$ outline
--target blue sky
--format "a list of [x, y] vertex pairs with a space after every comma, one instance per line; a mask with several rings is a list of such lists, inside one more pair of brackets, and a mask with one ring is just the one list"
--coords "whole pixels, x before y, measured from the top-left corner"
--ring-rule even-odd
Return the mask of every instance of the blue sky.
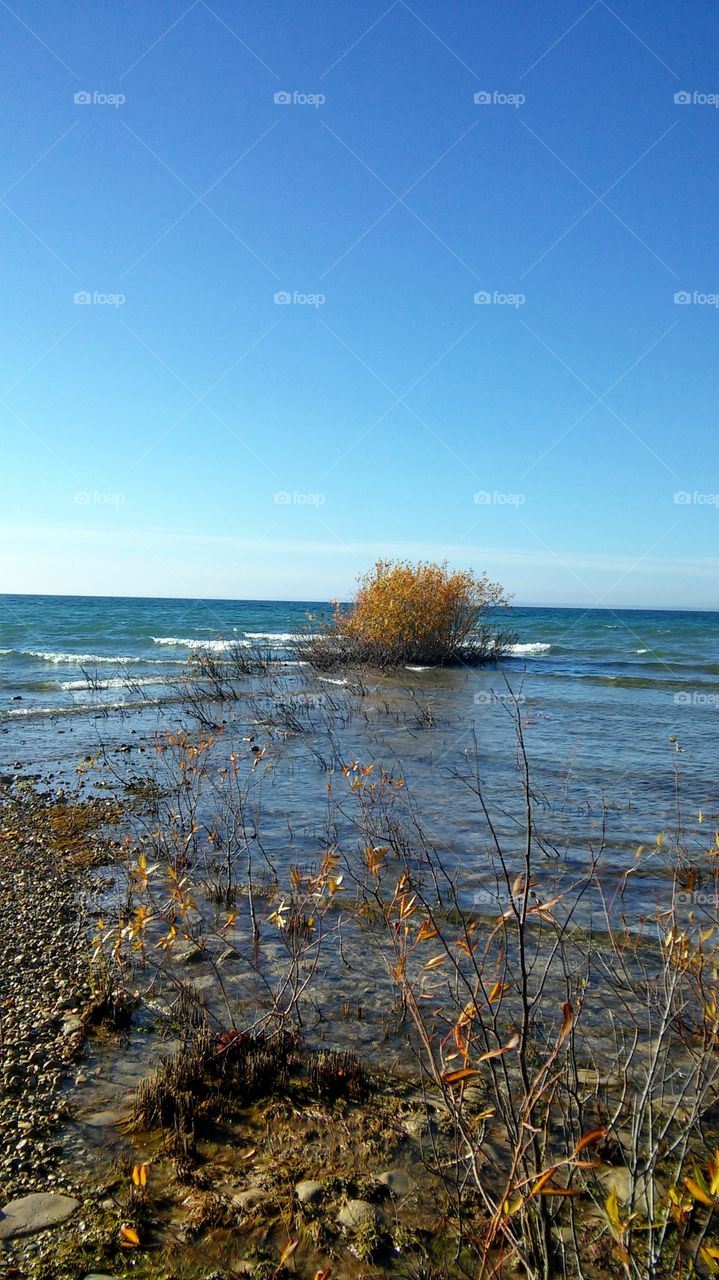
[[705, 0], [683, 12], [667, 0], [560, 1], [544, 6], [472, 0], [242, 3], [212, 0], [47, 5], [19, 0], [0, 6], [3, 284], [0, 404], [4, 467], [0, 588], [7, 591], [308, 599], [350, 594], [355, 577], [379, 555], [442, 558], [491, 573], [522, 603], [719, 608], [719, 472], [717, 468], [717, 141], [719, 130], [716, 9]]

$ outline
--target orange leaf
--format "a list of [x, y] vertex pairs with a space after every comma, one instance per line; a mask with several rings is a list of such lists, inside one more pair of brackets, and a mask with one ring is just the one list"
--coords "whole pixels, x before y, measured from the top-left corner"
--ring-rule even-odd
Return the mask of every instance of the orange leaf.
[[124, 1224], [120, 1229], [121, 1243], [122, 1247], [137, 1247], [140, 1243], [140, 1238], [138, 1232], [133, 1228]]
[[572, 1006], [568, 1001], [562, 1004], [563, 1016], [563, 1020], [558, 1039], [558, 1043], [561, 1044], [569, 1033], [572, 1027], [574, 1020], [574, 1012]]
[[425, 964], [425, 969], [433, 969], [444, 963], [448, 958], [445, 952], [434, 957]]
[[470, 1078], [475, 1077], [480, 1074], [479, 1071], [473, 1068], [465, 1067], [454, 1071], [443, 1073], [442, 1079], [447, 1084], [454, 1084]]
[[603, 1138], [608, 1135], [608, 1130], [605, 1126], [600, 1126], [588, 1132], [581, 1137], [575, 1148], [574, 1155], [580, 1154], [586, 1147]]
[[429, 919], [423, 921], [417, 935], [417, 941], [420, 942], [438, 936], [438, 932], [431, 923]]
[[541, 1175], [538, 1178], [531, 1189], [530, 1196], [533, 1196], [541, 1192], [544, 1187], [551, 1179], [556, 1171], [556, 1165], [547, 1170]]
[[489, 1003], [491, 1003], [499, 999], [508, 988], [509, 990], [510, 984], [501, 983], [501, 980], [497, 980], [490, 991], [487, 998]]

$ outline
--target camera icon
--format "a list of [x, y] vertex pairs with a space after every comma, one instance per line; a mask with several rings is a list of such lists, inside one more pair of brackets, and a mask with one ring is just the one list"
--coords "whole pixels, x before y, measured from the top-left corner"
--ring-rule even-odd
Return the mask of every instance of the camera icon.
[[691, 293], [682, 290], [674, 293], [674, 305], [686, 305], [691, 303], [692, 299]]
[[86, 105], [92, 103], [92, 94], [88, 91], [76, 91], [73, 96], [73, 100], [76, 105]]
[[87, 291], [76, 291], [73, 296], [74, 304], [87, 305], [92, 303], [92, 295]]
[[692, 694], [688, 692], [681, 692], [673, 694], [675, 695], [673, 700], [675, 705], [683, 705], [681, 706], [691, 705], [692, 701]]
[[279, 491], [274, 494], [273, 499], [274, 504], [279, 505], [289, 505], [292, 501], [292, 495], [287, 491]]
[[286, 91], [277, 91], [274, 95], [274, 103], [277, 105], [286, 105], [292, 103], [292, 94]]
[[292, 296], [290, 292], [286, 291], [276, 291], [274, 294], [274, 303], [277, 305], [287, 305], [292, 303]]
[[484, 105], [491, 104], [492, 100], [492, 93], [488, 91], [479, 91], [474, 94], [474, 103], [477, 105]]
[[675, 104], [682, 105], [690, 104], [692, 101], [692, 95], [687, 91], [677, 91], [674, 95], [673, 99]]
[[679, 491], [674, 494], [673, 499], [675, 505], [687, 505], [691, 503], [692, 499], [692, 495], [687, 491]]
[[477, 305], [487, 305], [492, 303], [492, 295], [487, 291], [479, 291], [474, 293], [474, 303]]
[[74, 494], [73, 502], [77, 505], [89, 505], [92, 500], [92, 495], [86, 491], [79, 491]]
[[493, 696], [491, 692], [485, 691], [479, 691], [474, 694], [473, 699], [475, 705], [483, 705], [490, 704], [493, 700]]

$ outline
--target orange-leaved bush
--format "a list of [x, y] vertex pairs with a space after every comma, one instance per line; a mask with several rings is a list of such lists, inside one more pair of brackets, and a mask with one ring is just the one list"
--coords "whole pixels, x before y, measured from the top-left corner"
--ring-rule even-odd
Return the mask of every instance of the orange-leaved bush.
[[321, 670], [351, 662], [386, 669], [409, 663], [434, 664], [483, 663], [499, 657], [509, 638], [496, 627], [492, 611], [508, 607], [508, 598], [500, 585], [469, 570], [450, 570], [447, 564], [379, 560], [373, 569], [360, 577], [354, 604], [346, 608], [335, 602], [332, 623], [302, 644], [302, 656]]

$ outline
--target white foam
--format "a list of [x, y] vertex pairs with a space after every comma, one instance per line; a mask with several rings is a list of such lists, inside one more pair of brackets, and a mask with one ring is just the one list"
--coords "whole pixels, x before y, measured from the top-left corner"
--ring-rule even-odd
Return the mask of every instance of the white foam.
[[316, 638], [316, 634], [281, 632], [257, 632], [245, 631], [244, 634], [249, 638], [255, 640], [260, 640], [275, 641], [283, 643], [288, 642], [299, 641], [305, 639]]
[[27, 717], [47, 718], [52, 717], [124, 709], [139, 709], [149, 706], [157, 706], [162, 704], [160, 698], [139, 702], [126, 700], [102, 704], [77, 704], [70, 706], [42, 707], [31, 707], [21, 708], [0, 712], [0, 721], [8, 718]]
[[96, 683], [85, 680], [70, 680], [60, 682], [59, 689], [68, 692], [78, 690], [104, 690], [112, 688], [131, 688], [165, 683], [160, 675], [154, 677], [136, 678], [123, 678], [119, 677], [102, 680]]
[[174, 647], [182, 647], [194, 650], [208, 650], [218, 652], [224, 651], [235, 646], [237, 642], [232, 640], [214, 639], [203, 640], [195, 638], [181, 637], [158, 637], [152, 636], [153, 642], [161, 646]]
[[323, 676], [319, 676], [318, 679], [323, 682], [341, 686], [346, 686], [349, 682], [346, 678], [335, 678]]
[[88, 653], [80, 654], [73, 653], [41, 650], [42, 651], [20, 651], [22, 654], [58, 665], [81, 665], [112, 664], [116, 666], [136, 664], [152, 661], [136, 656], [110, 655], [100, 655]]
[[530, 655], [549, 651], [552, 647], [550, 643], [532, 642], [534, 643], [517, 643], [509, 646], [507, 652], [514, 655], [521, 655], [525, 654]]

